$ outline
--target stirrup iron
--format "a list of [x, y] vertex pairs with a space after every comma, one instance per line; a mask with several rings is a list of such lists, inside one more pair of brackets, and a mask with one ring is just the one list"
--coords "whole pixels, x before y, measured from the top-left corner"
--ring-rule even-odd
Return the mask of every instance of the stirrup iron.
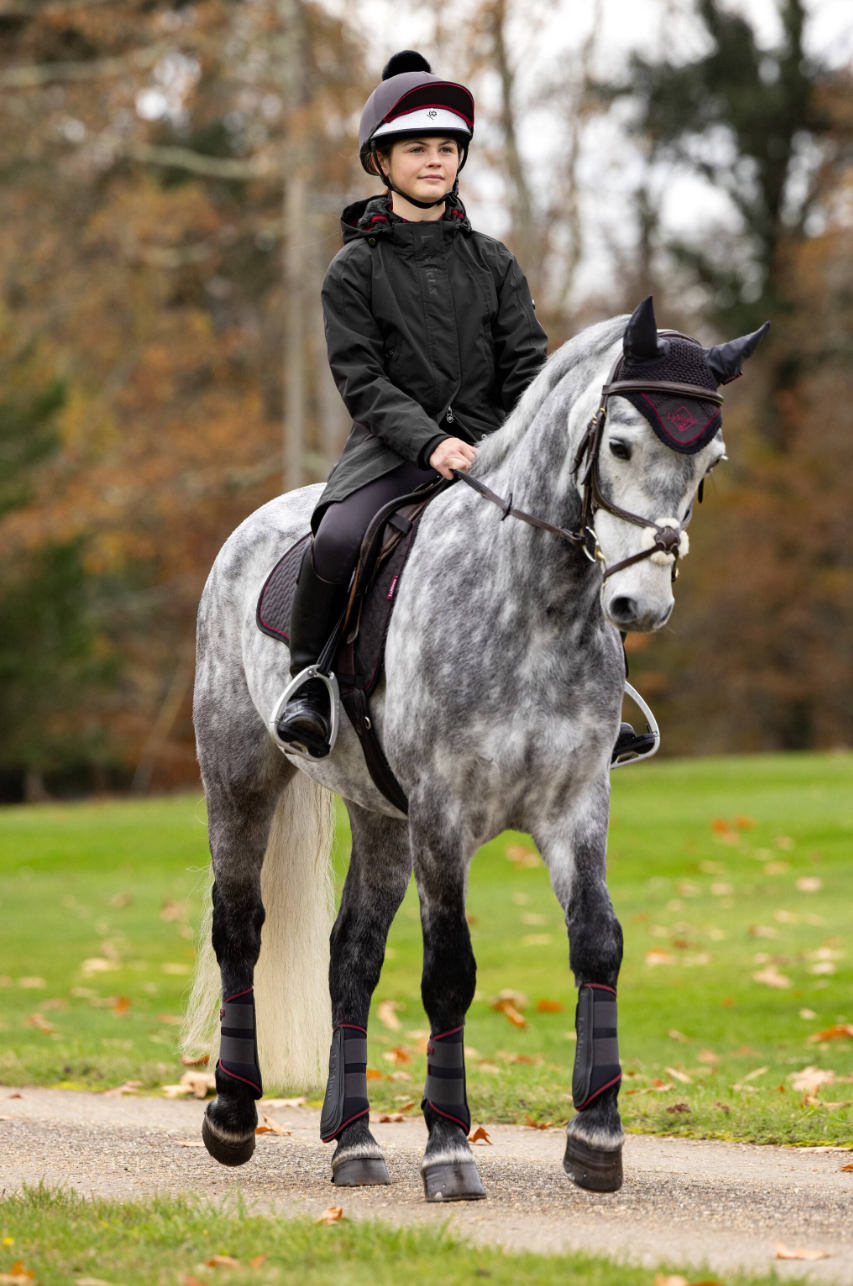
[[639, 708], [646, 720], [647, 735], [652, 737], [654, 741], [653, 748], [643, 753], [638, 753], [628, 750], [610, 765], [611, 770], [636, 763], [654, 756], [660, 748], [660, 731], [656, 720], [649, 706], [635, 689], [626, 681], [624, 687], [625, 693]]
[[[339, 724], [339, 689], [336, 675], [332, 672], [327, 674], [320, 670], [318, 663], [309, 666], [303, 670], [289, 683], [276, 703], [267, 725], [275, 743], [285, 754], [314, 763], [330, 755], [335, 745]], [[326, 755], [320, 756], [313, 755], [304, 744], [298, 741], [285, 741], [279, 736], [277, 728], [278, 721], [289, 700], [297, 690], [311, 679], [320, 679], [325, 685], [329, 695], [331, 710], [331, 729], [329, 739], [329, 749]]]

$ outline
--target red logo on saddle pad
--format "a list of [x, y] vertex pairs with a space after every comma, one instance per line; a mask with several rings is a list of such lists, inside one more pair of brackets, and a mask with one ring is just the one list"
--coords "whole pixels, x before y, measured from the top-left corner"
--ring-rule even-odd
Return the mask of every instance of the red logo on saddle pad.
[[673, 424], [677, 431], [684, 433], [698, 422], [696, 419], [685, 406], [682, 405], [672, 412], [668, 414], [667, 418]]

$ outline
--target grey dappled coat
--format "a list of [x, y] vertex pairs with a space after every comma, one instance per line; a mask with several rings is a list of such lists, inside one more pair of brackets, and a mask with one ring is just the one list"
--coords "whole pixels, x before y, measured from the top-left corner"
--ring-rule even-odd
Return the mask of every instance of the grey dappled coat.
[[323, 508], [409, 459], [425, 470], [436, 445], [450, 435], [474, 444], [498, 429], [547, 358], [547, 337], [536, 317], [527, 281], [513, 254], [498, 240], [473, 230], [460, 200], [449, 200], [442, 220], [410, 222], [393, 213], [385, 195], [352, 202], [340, 216], [344, 245], [330, 264], [321, 290], [329, 360], [338, 389], [354, 421], [342, 457], [333, 468], [310, 521], [315, 533]]

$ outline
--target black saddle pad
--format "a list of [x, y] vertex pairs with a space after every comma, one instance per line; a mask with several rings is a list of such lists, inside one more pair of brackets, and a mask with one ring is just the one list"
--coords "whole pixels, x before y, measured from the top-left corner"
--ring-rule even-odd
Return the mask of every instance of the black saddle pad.
[[[360, 626], [355, 649], [356, 669], [365, 693], [369, 695], [376, 685], [381, 673], [385, 642], [399, 580], [418, 526], [416, 522], [401, 539], [375, 573], [362, 604]], [[309, 532], [288, 549], [275, 565], [264, 583], [257, 605], [256, 620], [260, 630], [271, 637], [289, 643], [290, 618], [296, 583]]]

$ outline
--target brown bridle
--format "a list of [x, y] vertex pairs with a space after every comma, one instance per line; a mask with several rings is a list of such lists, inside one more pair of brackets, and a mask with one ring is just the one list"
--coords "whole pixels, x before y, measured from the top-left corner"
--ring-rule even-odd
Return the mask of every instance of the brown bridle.
[[[502, 511], [501, 520], [511, 516], [548, 531], [581, 548], [590, 560], [605, 562], [593, 525], [597, 511], [601, 509], [624, 521], [656, 533], [651, 546], [605, 569], [604, 579], [623, 569], [659, 552], [673, 555], [672, 580], [676, 579], [681, 534], [689, 524], [693, 510], [692, 501], [683, 522], [674, 527], [637, 515], [610, 502], [602, 492], [599, 465], [600, 452], [610, 397], [628, 392], [662, 392], [699, 399], [722, 405], [724, 396], [703, 386], [656, 380], [633, 379], [613, 381], [623, 355], [619, 354], [603, 386], [600, 405], [588, 424], [574, 459], [571, 474], [576, 475], [586, 460], [586, 466], [582, 479], [583, 491], [580, 523], [574, 532], [512, 507], [512, 493], [506, 501], [478, 479], [458, 470], [453, 472], [486, 498], [497, 504]], [[659, 335], [692, 338], [674, 330], [662, 330]]]

